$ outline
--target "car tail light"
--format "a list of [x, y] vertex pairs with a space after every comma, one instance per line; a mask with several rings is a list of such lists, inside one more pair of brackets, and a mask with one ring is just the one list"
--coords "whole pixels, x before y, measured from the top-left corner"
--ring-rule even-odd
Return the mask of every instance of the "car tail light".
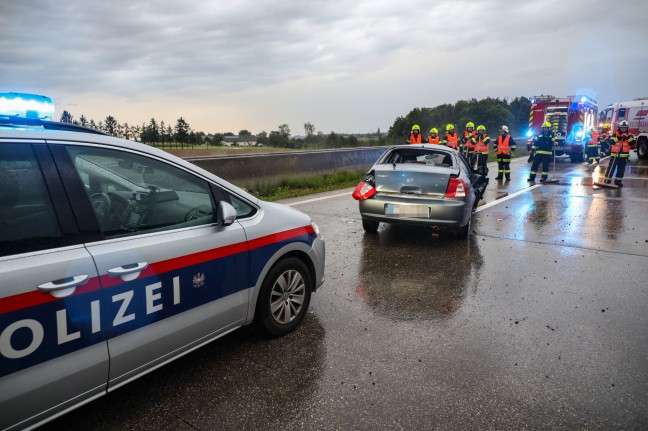
[[450, 198], [457, 198], [466, 196], [466, 188], [465, 184], [462, 180], [457, 178], [451, 177], [449, 181], [445, 197]]
[[359, 201], [368, 199], [372, 197], [372, 196], [376, 194], [376, 190], [371, 184], [364, 182], [360, 182], [353, 191], [352, 196], [354, 199]]

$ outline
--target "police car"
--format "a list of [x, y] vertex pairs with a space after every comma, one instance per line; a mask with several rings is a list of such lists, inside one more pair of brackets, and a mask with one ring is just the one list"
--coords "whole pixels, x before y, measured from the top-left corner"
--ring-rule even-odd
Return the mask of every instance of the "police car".
[[0, 94], [0, 429], [30, 429], [103, 395], [207, 343], [253, 321], [275, 337], [296, 329], [307, 311], [311, 295], [324, 281], [325, 245], [315, 224], [304, 214], [289, 207], [261, 201], [212, 174], [167, 153], [142, 144], [106, 136], [94, 130], [43, 119], [53, 116], [53, 105], [48, 97], [11, 93]]

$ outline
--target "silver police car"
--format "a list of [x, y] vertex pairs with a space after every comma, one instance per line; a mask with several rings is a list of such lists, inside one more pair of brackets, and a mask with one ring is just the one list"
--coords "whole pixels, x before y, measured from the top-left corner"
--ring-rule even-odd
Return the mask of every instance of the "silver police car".
[[[322, 285], [324, 276], [325, 246], [318, 229], [307, 215], [288, 207], [259, 200], [218, 177], [176, 157], [146, 145], [107, 136], [77, 126], [41, 120], [36, 110], [21, 107], [48, 103], [35, 96], [0, 94], [0, 430], [33, 428], [113, 390], [252, 321], [276, 337], [296, 329], [306, 313], [312, 292]], [[8, 115], [1, 112], [7, 106], [13, 107]]]

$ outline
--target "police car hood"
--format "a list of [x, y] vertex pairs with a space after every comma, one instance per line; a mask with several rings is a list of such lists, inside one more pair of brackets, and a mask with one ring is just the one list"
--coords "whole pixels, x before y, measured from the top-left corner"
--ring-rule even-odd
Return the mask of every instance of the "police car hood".
[[296, 209], [289, 206], [277, 203], [264, 201], [258, 201], [259, 204], [265, 212], [265, 217], [269, 217], [282, 224], [289, 223], [294, 223], [296, 228], [297, 227], [303, 226], [311, 223], [311, 218], [306, 214]]

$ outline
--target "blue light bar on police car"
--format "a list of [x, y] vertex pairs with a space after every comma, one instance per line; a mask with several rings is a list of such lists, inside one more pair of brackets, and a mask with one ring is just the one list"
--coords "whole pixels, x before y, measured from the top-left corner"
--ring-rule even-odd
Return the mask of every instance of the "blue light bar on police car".
[[35, 119], [52, 119], [54, 114], [55, 108], [51, 98], [45, 96], [25, 93], [0, 93], [0, 116], [28, 118]]

